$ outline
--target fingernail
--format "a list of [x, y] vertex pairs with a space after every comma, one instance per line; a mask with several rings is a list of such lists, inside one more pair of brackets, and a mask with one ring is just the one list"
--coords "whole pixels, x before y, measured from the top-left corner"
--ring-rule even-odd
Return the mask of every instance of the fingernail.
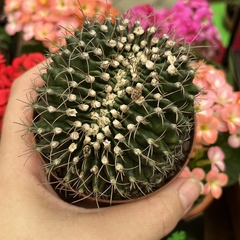
[[179, 189], [179, 195], [183, 208], [185, 209], [184, 214], [186, 213], [200, 194], [202, 189], [202, 185], [200, 182], [195, 179], [191, 179], [193, 178], [186, 180], [183, 184]]

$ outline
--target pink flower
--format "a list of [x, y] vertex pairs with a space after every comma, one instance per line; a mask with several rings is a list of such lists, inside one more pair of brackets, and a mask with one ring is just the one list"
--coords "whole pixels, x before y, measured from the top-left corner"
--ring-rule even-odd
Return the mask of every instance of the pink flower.
[[13, 35], [18, 32], [22, 29], [22, 25], [23, 24], [19, 23], [19, 20], [22, 14], [20, 13], [22, 12], [14, 12], [16, 13], [12, 13], [8, 15], [7, 20], [8, 18], [8, 23], [7, 23], [5, 28], [7, 33], [10, 35]]
[[[4, 12], [7, 17], [8, 22], [6, 25], [6, 30], [9, 35], [13, 35], [18, 32], [22, 31], [24, 32], [23, 37], [26, 42], [32, 38], [43, 42], [44, 46], [48, 47], [54, 43], [58, 42], [59, 33], [66, 25], [69, 27], [81, 28], [83, 23], [84, 17], [94, 17], [94, 15], [102, 16], [106, 16], [106, 14], [110, 14], [111, 16], [115, 16], [119, 14], [117, 10], [112, 8], [111, 0], [106, 1], [100, 0], [83, 0], [79, 1], [75, 0], [54, 0], [50, 1], [44, 0], [24, 0], [20, 1], [12, 0], [5, 0]], [[64, 26], [60, 25], [65, 22]], [[70, 29], [67, 28], [66, 31]]]
[[75, 9], [75, 13], [77, 13], [77, 16], [82, 16], [80, 9], [81, 8], [82, 8], [85, 15], [89, 17], [92, 17], [94, 15], [96, 6], [97, 5], [97, 1], [89, 0], [82, 0], [78, 2], [81, 4], [79, 5], [81, 6], [79, 6]]
[[191, 171], [189, 168], [189, 167], [186, 166], [180, 174], [179, 177], [186, 178], [194, 178], [200, 181], [202, 181], [204, 179], [205, 173], [203, 169], [201, 168], [195, 168]]
[[219, 70], [215, 68], [212, 66], [208, 66], [208, 71], [206, 73], [206, 77], [207, 81], [211, 84], [214, 89], [222, 88], [226, 83], [226, 78], [224, 72], [221, 70]]
[[10, 12], [15, 11], [19, 9], [22, 3], [18, 0], [6, 0], [4, 1], [5, 5], [5, 11]]
[[236, 96], [231, 86], [227, 84], [226, 84], [220, 88], [216, 90], [217, 95], [217, 99], [216, 103], [218, 103], [224, 106], [236, 101]]
[[97, 0], [95, 8], [95, 15], [96, 15], [98, 19], [104, 16], [109, 9], [110, 11], [111, 6], [110, 1], [98, 0]]
[[199, 113], [196, 115], [197, 119], [196, 138], [196, 139], [198, 142], [202, 142], [208, 144], [212, 144], [216, 142], [218, 136], [218, 132], [217, 127], [218, 129], [219, 122], [217, 118], [211, 115], [206, 115]]
[[32, 15], [32, 20], [35, 24], [36, 23], [43, 20], [47, 19], [49, 23], [50, 22], [57, 22], [58, 20], [58, 18], [52, 14], [49, 8], [47, 8], [43, 7], [44, 8], [37, 9], [39, 10]]
[[211, 169], [217, 172], [218, 172], [220, 168], [220, 170], [223, 171], [225, 170], [225, 165], [224, 161], [225, 155], [221, 148], [218, 146], [213, 146], [208, 149], [208, 157], [212, 164]]
[[[68, 17], [66, 16], [71, 16], [71, 15], [75, 9], [76, 7], [75, 1], [67, 0], [51, 0], [52, 4], [52, 8], [50, 9], [55, 13], [53, 14], [65, 16]], [[80, 2], [81, 4], [81, 1]]]
[[35, 0], [27, 0], [23, 1], [23, 2], [21, 6], [22, 10], [27, 13], [32, 14], [35, 12], [36, 12], [37, 8], [37, 1]]
[[221, 112], [221, 116], [223, 120], [227, 123], [230, 135], [235, 133], [238, 126], [240, 126], [240, 105], [234, 104], [229, 104], [227, 108], [226, 106]]
[[222, 173], [216, 172], [212, 170], [207, 173], [206, 178], [207, 183], [204, 186], [203, 190], [203, 194], [209, 194], [207, 193], [211, 192], [212, 196], [217, 199], [222, 195], [222, 187], [227, 184], [228, 180], [228, 176], [224, 173]]
[[57, 35], [61, 37], [63, 37], [63, 33], [66, 28], [66, 32], [67, 31], [73, 32], [73, 29], [76, 29], [79, 25], [79, 23], [75, 17], [67, 17], [69, 18], [65, 18], [59, 21], [59, 26], [60, 24], [61, 28], [58, 32], [57, 30]]
[[194, 63], [195, 64], [191, 64], [192, 67], [196, 69], [195, 78], [194, 76], [193, 83], [195, 84], [201, 89], [203, 90], [209, 85], [207, 81], [204, 78], [201, 73], [202, 66], [201, 68], [198, 64]]
[[53, 23], [43, 22], [38, 22], [35, 26], [35, 39], [41, 41], [47, 40], [47, 39], [51, 41], [53, 41], [55, 37], [54, 25]]
[[43, 41], [43, 45], [47, 47], [48, 47], [49, 51], [51, 52], [55, 52], [59, 50], [59, 47], [57, 46], [64, 46], [66, 42], [65, 39], [66, 38], [60, 37], [57, 39], [54, 40], [56, 41], [52, 41], [49, 45], [49, 41], [45, 40], [47, 41]]
[[229, 146], [231, 146], [233, 148], [239, 148], [240, 146], [240, 127], [237, 127], [236, 132], [228, 137], [228, 142]]
[[[207, 90], [209, 91], [203, 90], [202, 91], [196, 98], [196, 107], [197, 112], [207, 115], [213, 115], [213, 110], [212, 108], [216, 101], [217, 97], [216, 93], [212, 90]], [[207, 111], [206, 113], [203, 111]], [[210, 113], [209, 111], [210, 109]]]
[[23, 39], [26, 41], [28, 41], [33, 38], [34, 34], [34, 30], [35, 26], [34, 23], [30, 22], [30, 23], [24, 25], [23, 30]]

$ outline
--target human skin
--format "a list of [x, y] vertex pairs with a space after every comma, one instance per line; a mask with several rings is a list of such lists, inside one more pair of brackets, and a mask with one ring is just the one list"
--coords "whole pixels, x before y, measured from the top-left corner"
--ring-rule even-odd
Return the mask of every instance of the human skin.
[[[199, 195], [201, 190], [201, 185], [197, 180], [191, 179], [178, 178], [166, 187], [150, 196], [134, 202], [105, 208], [95, 209], [87, 209], [71, 205], [61, 200], [47, 182], [43, 168], [40, 159], [40, 154], [34, 153], [29, 155], [29, 147], [22, 138], [22, 133], [23, 126], [15, 122], [31, 120], [33, 113], [31, 109], [27, 109], [23, 110], [29, 100], [27, 99], [26, 90], [34, 87], [31, 79], [35, 79], [36, 84], [41, 85], [42, 81], [36, 74], [42, 66], [40, 64], [24, 74], [16, 80], [13, 84], [4, 120], [0, 145], [0, 191], [1, 195], [0, 202], [0, 239], [3, 240], [59, 240], [63, 239], [72, 240], [84, 239], [85, 240], [119, 240], [123, 239], [136, 240], [142, 239], [147, 240], [159, 240], [171, 231], [196, 199]], [[25, 140], [30, 143], [33, 139], [31, 134], [25, 135]]]

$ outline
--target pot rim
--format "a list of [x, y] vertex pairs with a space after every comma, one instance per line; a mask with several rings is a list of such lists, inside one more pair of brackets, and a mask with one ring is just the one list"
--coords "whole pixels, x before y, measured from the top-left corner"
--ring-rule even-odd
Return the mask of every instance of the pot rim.
[[192, 206], [188, 212], [184, 215], [182, 219], [186, 221], [198, 216], [199, 215], [204, 212], [211, 203], [213, 202], [214, 198], [211, 193], [207, 193], [209, 194], [205, 195], [203, 201], [196, 205], [197, 206]]

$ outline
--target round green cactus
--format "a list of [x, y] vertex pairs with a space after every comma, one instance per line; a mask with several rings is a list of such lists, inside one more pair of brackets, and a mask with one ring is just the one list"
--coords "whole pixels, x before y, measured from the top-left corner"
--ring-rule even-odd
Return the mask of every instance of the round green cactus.
[[102, 23], [96, 20], [86, 19], [81, 30], [75, 30], [73, 34], [65, 35], [66, 45], [61, 47], [58, 52], [50, 54], [51, 59], [41, 76], [44, 81], [43, 86], [34, 89], [38, 94], [37, 100], [30, 103], [35, 112], [36, 116], [27, 130], [35, 134], [36, 142], [35, 150], [41, 154], [44, 161], [44, 166], [48, 175], [54, 175], [59, 182], [56, 187], [66, 191], [67, 195], [76, 197], [80, 199], [89, 196], [99, 199], [113, 200], [137, 198], [152, 192], [166, 184], [172, 177], [180, 171], [189, 155], [189, 150], [192, 144], [194, 119], [194, 99], [199, 90], [192, 82], [195, 73], [188, 63], [193, 59], [188, 45], [179, 45], [166, 34], [160, 37], [156, 37], [156, 27], [150, 27], [145, 32], [137, 20], [133, 26], [128, 19], [119, 17], [113, 20], [107, 16]]

